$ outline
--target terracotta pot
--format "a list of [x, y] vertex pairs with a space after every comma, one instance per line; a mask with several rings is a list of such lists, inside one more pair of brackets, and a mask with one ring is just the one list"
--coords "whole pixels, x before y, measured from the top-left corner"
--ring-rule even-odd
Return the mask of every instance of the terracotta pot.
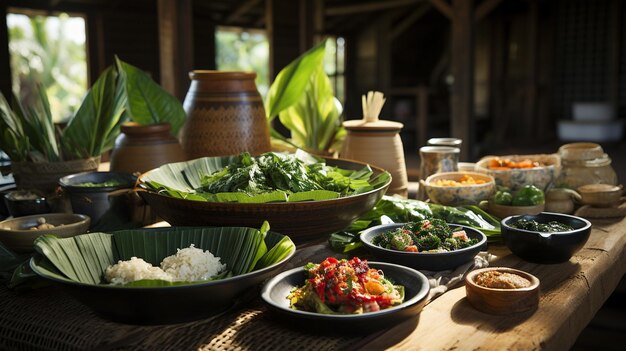
[[183, 148], [190, 159], [208, 156], [221, 156], [238, 154], [244, 151], [257, 155], [271, 150], [269, 132], [262, 99], [256, 88], [254, 81], [256, 74], [241, 72], [194, 71], [189, 74], [192, 81], [184, 102], [184, 107], [187, 114], [187, 120], [182, 130], [181, 139]]
[[167, 163], [178, 162], [186, 160], [185, 154], [177, 139], [170, 134], [170, 124], [166, 123], [150, 125], [142, 125], [133, 122], [122, 124], [120, 134], [115, 141], [115, 145], [111, 157], [110, 171], [133, 174], [137, 172], [143, 173]]
[[12, 162], [11, 167], [17, 188], [22, 189], [36, 189], [48, 194], [53, 193], [57, 187], [59, 178], [72, 174], [89, 171], [93, 171], [97, 170], [100, 163], [100, 156], [85, 159], [57, 162], [42, 162], [38, 163], [32, 162]]

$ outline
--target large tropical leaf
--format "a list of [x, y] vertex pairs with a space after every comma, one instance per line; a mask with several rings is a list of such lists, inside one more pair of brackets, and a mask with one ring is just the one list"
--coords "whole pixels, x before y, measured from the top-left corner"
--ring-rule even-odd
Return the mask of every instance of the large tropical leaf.
[[29, 139], [25, 134], [20, 118], [11, 107], [1, 92], [0, 94], [0, 150], [2, 150], [14, 161], [25, 161], [28, 156], [28, 152], [30, 149], [30, 144]]
[[324, 41], [303, 54], [280, 71], [270, 88], [268, 92], [266, 107], [267, 116], [270, 121], [277, 116], [280, 112], [296, 103], [300, 100], [309, 82], [311, 75], [322, 65], [325, 52], [326, 41]]
[[126, 106], [126, 110], [131, 120], [144, 125], [162, 123], [168, 122], [171, 126], [171, 134], [176, 136], [179, 130], [185, 122], [186, 115], [181, 103], [173, 96], [168, 93], [160, 86], [156, 83], [144, 72], [136, 67], [122, 61], [116, 57], [116, 66], [121, 78], [120, 84], [127, 97]]
[[299, 147], [311, 150], [327, 150], [331, 145], [338, 131], [341, 127], [341, 116], [342, 110], [341, 105], [334, 96], [330, 80], [324, 71], [322, 65], [310, 76], [310, 81], [300, 99], [292, 106], [282, 111], [279, 115], [280, 122], [290, 130], [292, 142]]
[[[52, 236], [42, 236], [35, 241], [35, 249], [46, 258], [32, 261], [36, 271], [49, 277], [86, 284], [102, 284], [104, 272], [108, 266], [114, 264], [119, 260], [127, 260], [134, 256], [156, 265], [169, 255], [175, 254], [177, 249], [188, 247], [192, 244], [197, 247], [211, 252], [227, 265], [228, 272], [223, 272], [222, 277], [239, 275], [270, 266], [284, 259], [295, 250], [295, 246], [289, 238], [280, 234], [269, 232], [269, 225], [263, 225], [262, 230], [241, 227], [201, 228], [189, 227], [129, 230], [110, 233], [91, 233], [63, 239]], [[181, 285], [180, 281], [175, 283], [147, 280], [135, 282], [128, 287], [151, 287]]]
[[66, 155], [76, 158], [82, 158], [99, 155], [111, 149], [123, 121], [122, 115], [126, 104], [126, 97], [118, 86], [118, 75], [113, 67], [109, 67], [102, 74], [87, 93], [79, 109], [64, 130], [62, 136], [62, 145]]

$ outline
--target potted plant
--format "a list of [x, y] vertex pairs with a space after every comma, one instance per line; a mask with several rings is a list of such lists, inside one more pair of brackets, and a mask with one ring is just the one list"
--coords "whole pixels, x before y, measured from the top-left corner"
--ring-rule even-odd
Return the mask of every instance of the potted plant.
[[80, 107], [64, 128], [59, 128], [54, 125], [47, 96], [40, 85], [38, 92], [38, 101], [26, 109], [13, 94], [12, 107], [0, 93], [0, 129], [2, 133], [0, 140], [0, 148], [11, 158], [11, 168], [18, 188], [29, 188], [38, 189], [47, 193], [54, 191], [59, 178], [68, 174], [97, 169], [100, 161], [100, 155], [111, 148], [113, 142], [119, 131], [123, 113], [124, 97], [117, 93], [116, 82], [118, 75], [114, 68], [108, 68], [98, 79], [86, 95]]
[[172, 124], [171, 133], [176, 133], [184, 121], [184, 112], [179, 102], [164, 91], [143, 72], [135, 67], [116, 58], [116, 64], [106, 69], [87, 93], [80, 107], [64, 128], [54, 126], [47, 97], [40, 87], [38, 94], [39, 98], [35, 105], [25, 109], [14, 94], [11, 106], [0, 93], [0, 148], [11, 158], [11, 166], [18, 188], [27, 188], [38, 189], [47, 193], [55, 191], [59, 179], [65, 175], [87, 171], [95, 171], [98, 167], [101, 154], [111, 150], [120, 131], [121, 124], [130, 119], [142, 125], [166, 122]]
[[320, 155], [332, 155], [340, 148], [341, 142], [345, 136], [345, 131], [342, 126], [342, 107], [340, 102], [335, 98], [330, 80], [324, 70], [323, 61], [325, 53], [326, 40], [319, 44], [302, 55], [281, 70], [270, 87], [266, 102], [266, 109], [269, 124], [277, 116], [282, 124], [290, 131], [290, 138], [286, 138], [270, 126], [274, 147], [287, 146], [304, 149], [309, 152]]
[[148, 74], [116, 57], [115, 67], [119, 75], [118, 86], [125, 102], [125, 121], [121, 127], [121, 133], [115, 141], [111, 158], [111, 171], [131, 173], [142, 173], [170, 162], [177, 162], [186, 160], [186, 156], [176, 136], [185, 122], [186, 115], [181, 103], [151, 79]]

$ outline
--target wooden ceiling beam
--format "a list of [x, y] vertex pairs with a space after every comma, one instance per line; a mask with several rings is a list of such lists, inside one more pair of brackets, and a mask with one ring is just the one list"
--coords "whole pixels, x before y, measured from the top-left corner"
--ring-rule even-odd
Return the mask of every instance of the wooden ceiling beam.
[[242, 15], [246, 14], [249, 10], [253, 8], [259, 4], [261, 0], [245, 0], [236, 7], [225, 19], [225, 23], [229, 24], [240, 20]]
[[328, 16], [339, 16], [350, 15], [358, 13], [369, 12], [389, 9], [398, 7], [411, 5], [425, 0], [385, 0], [387, 1], [370, 2], [362, 3], [351, 5], [340, 6], [326, 7], [324, 13]]
[[[449, 19], [451, 20], [453, 17], [453, 10], [450, 4], [444, 0], [430, 0], [430, 3]], [[470, 1], [472, 0], [467, 0]]]
[[431, 9], [431, 5], [425, 1], [418, 7], [408, 16], [404, 19], [398, 24], [391, 28], [387, 37], [391, 41], [399, 35], [403, 33], [411, 26], [421, 18]]
[[482, 20], [483, 19], [495, 9], [502, 1], [503, 0], [485, 0], [476, 8], [474, 21], [475, 20], [477, 22]]

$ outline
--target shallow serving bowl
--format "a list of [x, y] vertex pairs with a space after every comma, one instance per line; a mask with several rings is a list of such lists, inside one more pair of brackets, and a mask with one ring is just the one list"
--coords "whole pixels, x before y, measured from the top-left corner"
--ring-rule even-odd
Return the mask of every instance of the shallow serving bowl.
[[[148, 189], [140, 183], [150, 180], [181, 190], [184, 188], [193, 189], [200, 186], [200, 178], [190, 170], [201, 165], [205, 168], [205, 173], [218, 170], [231, 161], [232, 157], [214, 157], [164, 165], [139, 177], [139, 194], [150, 205], [157, 215], [172, 225], [181, 226], [227, 226], [238, 225], [258, 228], [266, 220], [271, 224], [272, 230], [288, 235], [297, 243], [308, 241], [325, 239], [328, 234], [344, 229], [360, 216], [372, 209], [385, 193], [391, 181], [369, 192], [329, 200], [271, 203], [234, 203], [198, 201], [175, 198]], [[367, 164], [340, 159], [325, 159], [328, 165], [351, 170], [361, 170]], [[385, 171], [377, 167], [370, 166], [375, 176]], [[181, 174], [176, 180], [172, 181], [171, 173]]]
[[[244, 262], [250, 262], [250, 255], [261, 246], [261, 242], [250, 240], [251, 236], [258, 240], [260, 232], [252, 228], [235, 227], [215, 228], [174, 227], [168, 228], [129, 230], [108, 233], [95, 233], [49, 242], [45, 240], [36, 243], [39, 254], [31, 259], [30, 266], [36, 274], [59, 284], [75, 298], [103, 318], [119, 322], [135, 324], [154, 324], [175, 323], [196, 320], [220, 313], [229, 308], [248, 291], [276, 273], [295, 253], [295, 245], [288, 241], [291, 247], [273, 263], [250, 270], [236, 268]], [[106, 284], [103, 277], [105, 268], [121, 260], [128, 260], [133, 256], [141, 258], [154, 265], [158, 265], [165, 257], [176, 253], [177, 248], [187, 248], [191, 244], [211, 252], [234, 272], [234, 276], [212, 281], [170, 284], [142, 285], [135, 287]], [[269, 250], [276, 246], [286, 236], [269, 231], [262, 239]]]
[[[521, 312], [536, 309], [539, 301], [539, 290], [540, 282], [538, 278], [531, 274], [520, 270], [504, 267], [489, 267], [471, 271], [466, 276], [465, 280], [466, 296], [469, 302], [477, 309], [483, 312], [493, 314], [505, 314]], [[475, 277], [481, 273], [490, 271], [496, 271], [510, 273], [517, 275], [530, 281], [530, 286], [522, 288], [491, 288], [480, 285], [475, 282]]]
[[461, 227], [466, 233], [470, 239], [478, 239], [478, 243], [472, 246], [448, 252], [408, 252], [389, 249], [373, 244], [373, 239], [384, 232], [402, 227], [406, 223], [394, 223], [375, 226], [366, 230], [361, 233], [360, 238], [367, 250], [380, 260], [398, 264], [421, 270], [437, 271], [450, 270], [470, 261], [483, 249], [487, 239], [484, 233], [480, 231], [466, 226], [454, 224], [450, 224], [451, 228]]
[[[521, 188], [525, 185], [534, 185], [545, 192], [549, 186], [554, 183], [560, 174], [561, 168], [560, 156], [554, 154], [538, 154], [536, 155], [518, 155], [496, 156], [484, 156], [476, 165], [476, 171], [494, 176], [496, 185], [508, 187], [511, 191], [515, 191]], [[490, 161], [496, 157], [502, 159], [509, 159], [518, 162], [525, 160], [530, 160], [534, 162], [538, 162], [543, 165], [533, 168], [511, 169], [506, 170], [490, 169], [488, 166]]]
[[[569, 260], [573, 254], [580, 250], [588, 240], [591, 230], [591, 223], [585, 219], [576, 216], [557, 213], [543, 212], [536, 215], [522, 215], [512, 216], [505, 218], [501, 221], [501, 228], [503, 240], [505, 244], [514, 254], [527, 261], [538, 263], [561, 263]], [[546, 223], [552, 221], [557, 221], [575, 228], [573, 230], [565, 232], [549, 233], [543, 233], [515, 228], [510, 225], [521, 218], [529, 220], [534, 220], [540, 223]]]
[[[44, 234], [51, 234], [63, 238], [70, 237], [81, 234], [86, 233], [90, 224], [90, 220], [89, 216], [78, 214], [54, 213], [48, 213], [21, 217], [10, 219], [0, 222], [0, 241], [8, 248], [17, 252], [28, 252], [33, 251], [33, 243], [35, 239]], [[41, 229], [35, 230], [29, 229], [38, 225], [41, 218], [45, 219], [45, 222], [56, 226], [50, 229]]]
[[622, 199], [623, 187], [609, 184], [588, 184], [576, 188], [581, 197], [581, 203], [598, 207], [610, 207], [619, 204], [620, 200]]
[[[482, 173], [470, 172], [444, 172], [434, 174], [428, 177], [423, 183], [426, 193], [431, 201], [438, 204], [453, 206], [468, 204], [477, 204], [486, 199], [495, 191], [495, 183], [493, 177]], [[485, 181], [481, 184], [471, 184], [454, 186], [438, 185], [435, 183], [440, 180], [450, 180], [460, 182], [461, 178], [466, 175], [478, 180]]]
[[425, 304], [430, 289], [428, 279], [422, 273], [410, 268], [394, 264], [379, 262], [368, 262], [370, 267], [382, 270], [387, 278], [391, 280], [396, 284], [403, 285], [405, 289], [405, 298], [402, 304], [378, 311], [360, 314], [323, 314], [312, 312], [296, 310], [291, 308], [288, 296], [292, 290], [305, 284], [306, 273], [303, 267], [296, 268], [283, 272], [269, 280], [262, 289], [261, 296], [271, 312], [281, 321], [297, 328], [329, 331], [347, 333], [360, 333], [381, 330], [391, 325], [416, 316], [422, 309]]

